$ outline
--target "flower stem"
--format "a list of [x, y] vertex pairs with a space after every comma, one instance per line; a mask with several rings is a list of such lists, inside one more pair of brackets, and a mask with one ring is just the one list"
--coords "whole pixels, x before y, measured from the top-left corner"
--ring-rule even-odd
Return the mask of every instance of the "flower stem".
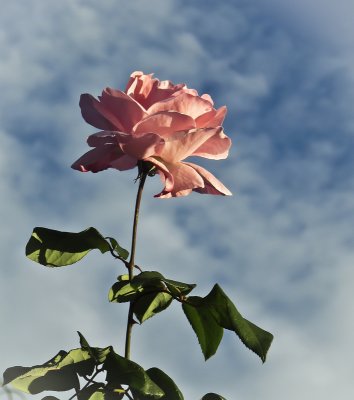
[[[132, 240], [130, 258], [128, 265], [129, 282], [133, 279], [134, 275], [135, 258], [135, 254], [137, 233], [137, 229], [139, 214], [140, 205], [142, 196], [143, 189], [145, 182], [148, 173], [140, 169], [139, 172], [139, 185], [137, 194], [136, 199], [134, 217], [132, 236]], [[131, 342], [132, 328], [134, 323], [133, 316], [133, 305], [130, 301], [128, 316], [126, 333], [125, 348], [125, 358], [130, 359], [130, 352]]]

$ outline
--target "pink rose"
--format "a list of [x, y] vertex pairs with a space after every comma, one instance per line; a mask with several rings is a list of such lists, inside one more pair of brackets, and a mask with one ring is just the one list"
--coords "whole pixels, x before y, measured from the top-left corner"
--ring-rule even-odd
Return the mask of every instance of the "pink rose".
[[89, 171], [98, 172], [111, 167], [122, 171], [134, 168], [139, 160], [148, 161], [154, 165], [166, 187], [156, 197], [163, 198], [185, 196], [194, 191], [201, 193], [221, 195], [231, 195], [230, 191], [208, 171], [193, 163], [182, 161], [192, 155], [216, 160], [226, 158], [232, 141], [225, 135], [221, 126], [227, 111], [225, 106], [218, 109], [213, 108], [213, 102], [210, 96], [206, 94], [199, 96], [196, 90], [187, 88], [185, 84], [174, 85], [171, 81], [163, 81], [153, 78], [153, 74], [146, 75], [141, 72], [134, 72], [131, 76], [124, 92], [106, 87], [97, 101], [91, 94], [81, 94], [80, 103], [82, 115], [86, 122], [101, 130], [101, 131], [88, 137], [87, 144], [94, 148], [73, 163], [72, 168], [85, 172]]

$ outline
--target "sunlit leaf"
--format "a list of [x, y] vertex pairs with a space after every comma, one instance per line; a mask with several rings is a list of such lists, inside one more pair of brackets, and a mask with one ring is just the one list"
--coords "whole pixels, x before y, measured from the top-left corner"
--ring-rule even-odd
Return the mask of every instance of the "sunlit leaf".
[[167, 279], [164, 279], [163, 281], [172, 295], [176, 297], [185, 296], [189, 294], [196, 286], [196, 284], [188, 284], [181, 282], [176, 281]]
[[77, 262], [83, 258], [90, 250], [97, 249], [104, 253], [110, 250], [110, 246], [107, 240], [94, 228], [90, 228], [78, 233], [63, 232], [45, 228], [38, 227], [33, 230], [32, 235], [26, 247], [26, 256], [32, 260], [45, 266], [58, 267], [69, 265]]
[[94, 383], [79, 392], [78, 397], [77, 395], [78, 400], [119, 400], [123, 399], [125, 390], [121, 388], [119, 389], [113, 390], [109, 388], [101, 383]]
[[188, 297], [188, 303], [182, 304], [183, 310], [196, 334], [205, 359], [206, 360], [215, 354], [222, 338], [223, 334], [223, 329], [215, 320], [209, 307], [203, 303], [203, 299], [199, 297]]
[[4, 384], [11, 383], [17, 389], [32, 394], [36, 394], [45, 390], [58, 391], [64, 391], [72, 389], [79, 389], [79, 384], [78, 375], [81, 376], [91, 375], [93, 371], [95, 363], [88, 352], [81, 349], [75, 349], [68, 352], [60, 351], [57, 355], [47, 362], [41, 365], [37, 365], [32, 367], [12, 367], [7, 369], [4, 373]]
[[152, 317], [158, 313], [166, 309], [171, 303], [173, 299], [171, 295], [167, 293], [163, 292], [154, 292], [156, 293], [147, 294], [137, 299], [134, 303], [134, 313], [141, 324], [142, 323]]
[[118, 281], [129, 281], [129, 275], [127, 274], [122, 274], [124, 275], [119, 275], [118, 277]]
[[114, 302], [118, 303], [129, 302], [136, 298], [136, 297], [138, 293], [138, 288], [133, 287], [129, 282], [130, 281], [119, 281], [115, 283], [114, 283], [112, 287], [110, 289], [108, 294], [108, 298], [110, 302]]

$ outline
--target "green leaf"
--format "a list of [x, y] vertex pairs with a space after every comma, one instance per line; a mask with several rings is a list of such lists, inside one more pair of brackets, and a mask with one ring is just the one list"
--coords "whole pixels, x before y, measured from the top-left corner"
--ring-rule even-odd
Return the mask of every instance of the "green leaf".
[[217, 394], [213, 393], [209, 393], [205, 395], [204, 395], [201, 400], [226, 400], [225, 398]]
[[234, 331], [242, 341], [244, 345], [254, 352], [265, 362], [267, 353], [273, 339], [273, 335], [257, 326], [251, 322], [242, 317], [235, 306], [223, 291], [217, 283], [208, 295], [203, 298], [196, 296], [188, 297], [187, 301], [182, 305], [184, 311], [198, 338], [205, 359], [209, 358], [216, 352], [222, 337], [222, 328]]
[[129, 274], [122, 274], [124, 275], [119, 275], [117, 279], [121, 282], [122, 281], [129, 281]]
[[91, 347], [88, 343], [84, 336], [79, 332], [77, 332], [79, 336], [80, 340], [81, 349], [89, 353], [89, 355], [90, 355], [97, 365], [102, 364], [105, 360], [108, 354], [112, 351], [112, 347], [110, 346], [105, 348], [101, 348]]
[[112, 302], [118, 303], [129, 302], [135, 299], [138, 293], [138, 290], [129, 283], [129, 281], [120, 281], [113, 284], [109, 291], [108, 296], [109, 301]]
[[83, 389], [78, 392], [77, 397], [78, 400], [87, 400], [91, 398], [94, 394], [102, 388], [103, 385], [104, 384], [95, 382]]
[[165, 373], [159, 369], [154, 367], [149, 369], [146, 371], [150, 378], [163, 390], [165, 394], [162, 398], [164, 400], [185, 400], [181, 392], [177, 386], [171, 378]]
[[57, 398], [58, 397], [52, 396], [46, 396], [41, 399], [43, 400], [61, 400]]
[[135, 299], [147, 291], [152, 292], [152, 291], [156, 292], [160, 291], [164, 289], [164, 287], [160, 280], [164, 277], [160, 273], [152, 271], [147, 271], [139, 274], [134, 277], [130, 283], [128, 275], [120, 275], [117, 282], [110, 289], [108, 297], [110, 302], [116, 302], [120, 303], [125, 302], [129, 302]]
[[109, 292], [108, 297], [110, 302], [115, 302], [119, 303], [128, 302], [134, 302], [134, 313], [141, 324], [143, 322], [164, 310], [171, 304], [173, 297], [177, 298], [181, 298], [188, 294], [196, 285], [179, 282], [167, 279], [161, 274], [155, 271], [144, 271], [137, 275], [129, 282], [127, 274], [118, 276], [118, 282], [114, 283]]
[[124, 396], [125, 390], [121, 388], [114, 390], [110, 389], [106, 386], [101, 383], [94, 383], [82, 390], [81, 390], [77, 396], [78, 400], [121, 400]]
[[171, 303], [173, 299], [171, 295], [167, 293], [163, 292], [154, 292], [156, 293], [147, 294], [137, 299], [134, 303], [134, 308], [133, 306], [134, 313], [141, 324], [142, 323], [152, 317], [158, 313], [166, 309]]
[[135, 390], [139, 395], [143, 395], [150, 399], [159, 399], [163, 398], [164, 394], [163, 390], [154, 382], [140, 365], [119, 355], [112, 351], [108, 356], [103, 366], [107, 373], [106, 377], [107, 383], [110, 387], [116, 388], [122, 385], [129, 385], [130, 389]]
[[163, 275], [155, 271], [144, 271], [134, 277], [130, 283], [128, 275], [120, 275], [117, 282], [112, 286], [109, 292], [109, 302], [129, 302], [135, 299], [139, 298], [143, 295], [161, 292], [170, 292], [173, 297], [180, 298], [190, 293], [190, 292], [196, 285], [192, 284], [188, 284], [167, 279], [163, 277]]
[[172, 280], [166, 279], [163, 280], [168, 289], [174, 297], [186, 296], [187, 295], [196, 287], [196, 284], [188, 284]]
[[95, 364], [88, 352], [81, 349], [75, 349], [68, 352], [60, 351], [55, 357], [43, 364], [30, 367], [19, 367], [19, 366], [8, 368], [4, 373], [4, 384], [11, 383], [17, 389], [32, 394], [36, 394], [45, 390], [58, 391], [64, 391], [72, 389], [78, 390], [80, 386], [77, 375], [82, 376], [91, 375]]
[[129, 257], [129, 251], [121, 247], [117, 241], [113, 238], [111, 237], [107, 237], [114, 252], [116, 252], [119, 256], [125, 260]]
[[135, 276], [132, 280], [131, 284], [137, 289], [145, 288], [156, 289], [164, 289], [164, 284], [163, 286], [162, 282], [164, 278], [163, 275], [156, 271], [144, 271], [139, 274]]
[[26, 256], [36, 262], [45, 266], [58, 267], [69, 265], [77, 262], [83, 258], [88, 252], [94, 249], [98, 249], [103, 253], [110, 251], [110, 245], [98, 231], [92, 227], [78, 233], [63, 232], [40, 227], [36, 227], [33, 231], [32, 235], [26, 246]]
[[247, 348], [248, 348], [257, 354], [263, 362], [265, 362], [267, 353], [270, 347], [273, 338], [272, 334], [260, 328], [251, 322], [243, 318], [232, 302], [217, 283], [208, 295], [204, 298], [204, 302], [210, 309], [217, 323], [224, 328], [235, 332]]
[[223, 328], [217, 323], [212, 314], [209, 306], [203, 304], [203, 299], [199, 297], [188, 297], [188, 303], [183, 303], [182, 306], [184, 312], [197, 336], [200, 345], [205, 359], [206, 360], [215, 354], [222, 338], [223, 334]]

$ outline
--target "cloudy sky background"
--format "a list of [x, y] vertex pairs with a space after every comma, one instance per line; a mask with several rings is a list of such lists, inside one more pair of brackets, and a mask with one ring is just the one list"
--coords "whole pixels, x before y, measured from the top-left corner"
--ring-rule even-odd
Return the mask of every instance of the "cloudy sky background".
[[47, 269], [24, 258], [24, 247], [35, 225], [76, 232], [93, 225], [107, 236], [114, 236], [128, 248], [136, 188], [133, 183], [137, 171], [82, 174], [69, 168], [72, 162], [87, 150], [86, 137], [96, 130], [83, 122], [77, 102], [82, 92], [98, 95], [105, 86], [124, 88], [131, 71], [155, 72], [156, 77], [184, 83], [212, 96], [217, 106], [228, 105], [225, 129], [234, 142], [229, 160], [202, 162], [236, 194], [230, 198], [194, 194], [183, 199], [159, 200], [152, 198], [162, 188], [158, 178], [149, 179], [144, 195], [138, 241], [137, 263], [148, 269], [159, 269], [165, 276], [199, 284], [194, 294], [205, 296], [218, 281], [245, 317], [276, 335], [265, 365], [231, 333], [226, 331], [218, 353], [205, 364], [194, 334], [178, 305], [134, 329], [132, 357], [146, 368], [157, 366], [163, 369], [175, 380], [188, 400], [198, 399], [208, 391], [218, 392], [228, 399], [348, 399], [353, 397], [354, 270], [354, 196], [353, 161], [354, 131], [354, 3], [349, 0], [325, 0], [211, 1], [157, 0], [143, 1], [18, 0], [9, 3], [1, 0], [0, 31], [0, 202], [0, 301], [1, 307], [0, 370], [13, 365], [31, 365], [46, 361], [59, 350], [78, 347], [77, 329], [95, 346], [112, 345], [123, 354], [126, 307], [107, 303], [107, 291], [122, 269], [107, 255], [91, 254], [79, 264], [59, 270]]

